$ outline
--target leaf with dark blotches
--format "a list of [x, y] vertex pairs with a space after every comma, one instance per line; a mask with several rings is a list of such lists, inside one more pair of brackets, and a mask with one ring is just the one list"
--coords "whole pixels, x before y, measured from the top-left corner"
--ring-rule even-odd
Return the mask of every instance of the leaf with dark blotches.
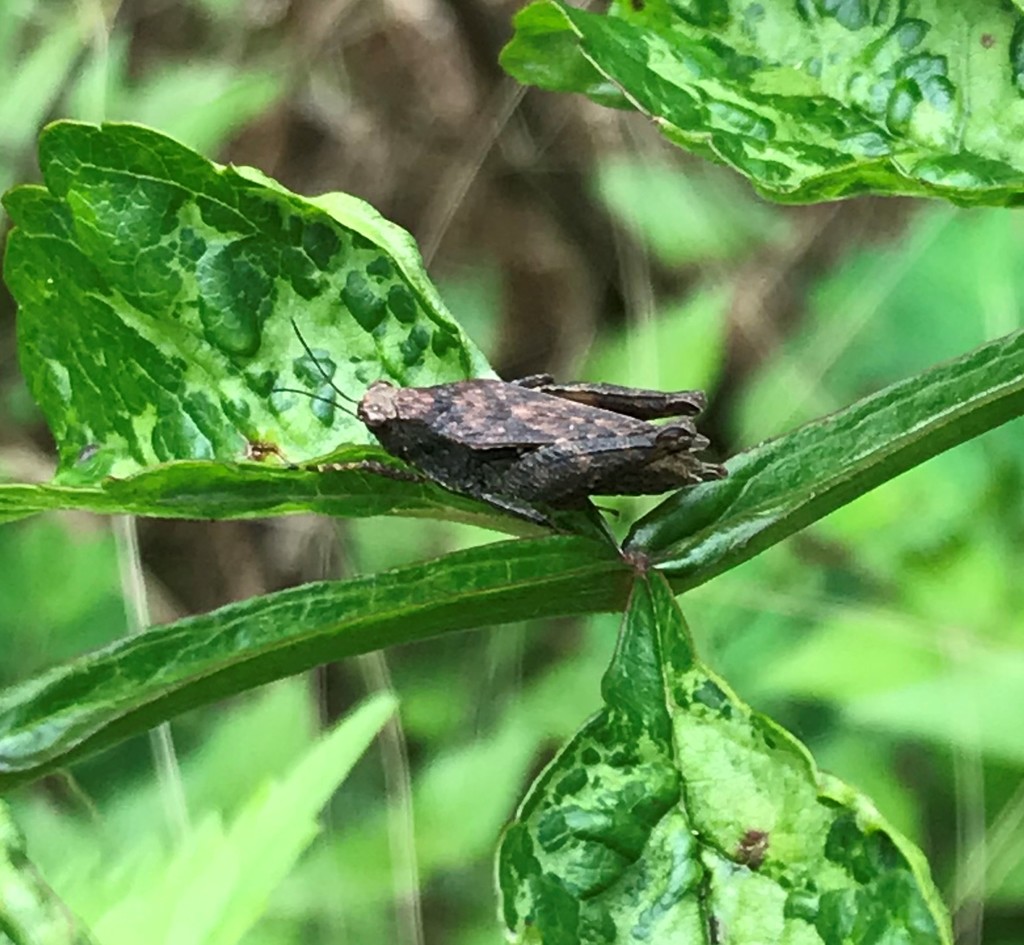
[[1019, 128], [1024, 71], [1024, 30], [1019, 9], [989, 0], [886, 2], [845, 0], [750, 3], [733, 0], [615, 0], [607, 12], [593, 12], [554, 0], [539, 0], [517, 13], [515, 37], [502, 53], [502, 65], [518, 80], [550, 90], [580, 92], [603, 105], [634, 109], [652, 118], [664, 135], [679, 146], [737, 169], [763, 194], [780, 201], [815, 202], [870, 192], [944, 197], [960, 204], [1016, 205], [1024, 188], [1024, 155]]
[[[354, 197], [336, 193], [313, 199], [301, 198], [249, 168], [221, 167], [155, 131], [132, 125], [94, 126], [63, 121], [47, 128], [39, 142], [44, 186], [19, 186], [4, 197], [15, 228], [9, 238], [4, 275], [17, 302], [19, 355], [29, 386], [53, 431], [60, 452], [59, 480], [93, 484], [106, 475], [124, 476], [158, 463], [186, 459], [235, 460], [276, 451], [288, 462], [300, 463], [329, 453], [346, 443], [370, 443], [368, 431], [343, 407], [331, 384], [357, 400], [369, 384], [382, 377], [406, 385], [431, 384], [491, 373], [485, 361], [447, 311], [425, 273], [412, 237]], [[311, 358], [294, 331], [294, 321], [316, 355]]]
[[754, 945], [951, 945], [951, 929], [921, 853], [890, 827], [864, 795], [816, 769], [807, 749], [773, 722], [750, 709], [697, 660], [684, 620], [665, 578], [654, 572], [636, 580], [615, 657], [603, 681], [604, 709], [578, 732], [537, 780], [507, 832], [499, 852], [499, 879], [504, 921], [515, 942], [549, 945], [619, 945], [656, 943]]

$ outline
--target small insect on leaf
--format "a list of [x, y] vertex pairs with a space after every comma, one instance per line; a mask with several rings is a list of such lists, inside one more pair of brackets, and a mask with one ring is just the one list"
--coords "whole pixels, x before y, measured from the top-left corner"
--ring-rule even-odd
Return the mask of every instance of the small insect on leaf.
[[256, 440], [249, 440], [246, 444], [246, 448], [245, 459], [255, 462], [266, 462], [272, 457], [281, 463], [287, 465], [287, 460], [279, 447], [275, 444], [268, 442]]
[[[409, 464], [424, 477], [452, 491], [482, 500], [501, 510], [547, 526], [552, 522], [545, 510], [585, 508], [593, 495], [651, 495], [725, 476], [725, 467], [704, 461], [697, 455], [710, 444], [697, 431], [692, 420], [706, 405], [701, 391], [662, 392], [607, 384], [557, 384], [549, 375], [536, 375], [517, 381], [478, 379], [421, 387], [398, 387], [382, 379], [369, 385], [355, 412], [387, 452]], [[675, 418], [660, 426], [649, 421], [661, 418]], [[316, 358], [303, 340], [306, 353]]]
[[735, 854], [736, 861], [749, 867], [753, 870], [758, 870], [763, 863], [769, 847], [769, 835], [766, 831], [755, 829], [750, 829], [745, 832], [738, 845]]

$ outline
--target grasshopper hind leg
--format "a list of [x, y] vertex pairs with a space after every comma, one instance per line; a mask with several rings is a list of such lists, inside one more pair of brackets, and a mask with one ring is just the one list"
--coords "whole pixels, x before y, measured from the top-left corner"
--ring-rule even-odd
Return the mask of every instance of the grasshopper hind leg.
[[553, 529], [555, 526], [551, 519], [534, 507], [526, 503], [521, 503], [503, 496], [487, 493], [481, 493], [474, 496], [484, 502], [506, 512], [534, 523]]

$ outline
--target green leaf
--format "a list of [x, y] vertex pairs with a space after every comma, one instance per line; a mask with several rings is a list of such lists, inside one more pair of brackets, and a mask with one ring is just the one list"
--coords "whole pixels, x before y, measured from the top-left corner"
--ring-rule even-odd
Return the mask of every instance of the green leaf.
[[838, 780], [817, 771], [804, 746], [770, 720], [753, 712], [697, 660], [683, 617], [663, 576], [653, 571], [635, 583], [615, 658], [603, 682], [605, 708], [579, 731], [535, 783], [501, 845], [498, 867], [504, 919], [514, 941], [558, 945], [667, 942], [745, 945], [893, 945], [950, 945], [952, 933], [920, 852], [887, 825], [868, 800]]
[[256, 924], [266, 907], [267, 899], [320, 831], [316, 817], [395, 710], [395, 699], [380, 695], [357, 709], [317, 742], [284, 779], [262, 786], [252, 797], [227, 829], [216, 815], [205, 818], [176, 851], [174, 858], [156, 878], [148, 876], [95, 924], [96, 933], [106, 945], [136, 945], [140, 928], [146, 928], [149, 941], [173, 941], [179, 945], [234, 945]]
[[579, 537], [551, 536], [545, 538], [512, 540], [470, 549], [419, 565], [347, 581], [310, 584], [236, 604], [119, 641], [0, 692], [0, 790], [35, 777], [78, 756], [106, 747], [186, 710], [340, 658], [439, 634], [530, 618], [617, 610], [626, 599], [631, 571], [612, 545]]
[[728, 478], [673, 495], [635, 525], [626, 543], [626, 549], [656, 561], [671, 577], [676, 590], [693, 587], [755, 555], [871, 489], [935, 455], [1024, 413], [1024, 332], [1017, 332], [982, 346], [960, 358], [932, 368], [731, 459]]
[[954, 5], [935, 0], [909, 4], [811, 0], [749, 4], [726, 0], [617, 0], [606, 15], [580, 10], [554, 0], [540, 0], [517, 14], [515, 36], [502, 55], [502, 65], [519, 80], [551, 90], [580, 92], [603, 104], [635, 109], [653, 118], [665, 135], [677, 145], [737, 169], [763, 194], [782, 201], [819, 201], [868, 192], [939, 195], [963, 204], [1012, 204], [1024, 185], [1024, 152], [1018, 130], [1024, 74], [1024, 33], [1019, 12], [1003, 4], [974, 0]]
[[[0, 483], [0, 524], [48, 510], [77, 509], [103, 514], [131, 514], [173, 518], [223, 520], [303, 513], [350, 517], [385, 515], [439, 518], [521, 535], [550, 534], [548, 528], [499, 511], [489, 504], [450, 491], [428, 481], [402, 481], [364, 469], [287, 469], [254, 463], [230, 464], [183, 460], [154, 467], [122, 479], [107, 478], [98, 486], [49, 484]], [[557, 530], [606, 540], [607, 532], [599, 512], [591, 508], [583, 510], [550, 510], [548, 519]], [[340, 462], [370, 461], [378, 465], [405, 468], [380, 448], [355, 446], [336, 451], [330, 459]]]
[[[4, 200], [16, 227], [8, 241], [4, 276], [19, 305], [18, 336], [22, 368], [59, 444], [59, 481], [95, 483], [106, 475], [124, 476], [153, 465], [179, 459], [242, 460], [253, 446], [276, 448], [292, 464], [329, 454], [345, 444], [370, 442], [368, 431], [337, 400], [323, 373], [345, 394], [357, 399], [372, 381], [384, 377], [405, 385], [424, 385], [489, 373], [488, 365], [449, 315], [425, 275], [412, 238], [357, 199], [337, 194], [306, 201], [252, 170], [219, 166], [154, 131], [131, 125], [96, 126], [65, 122], [49, 126], [40, 139], [40, 162], [46, 187], [16, 187]], [[317, 357], [309, 357], [293, 329], [297, 325]], [[310, 394], [274, 392], [284, 386]]]
[[0, 803], [0, 942], [4, 945], [91, 945], [93, 940], [38, 873], [28, 858], [23, 839], [6, 806]]
[[[97, 486], [46, 484], [0, 483], [0, 522], [11, 521], [43, 511], [74, 508], [104, 514], [133, 514], [174, 518], [223, 520], [305, 512], [335, 516], [358, 517], [389, 514], [445, 518], [515, 533], [534, 534], [543, 529], [521, 519], [501, 514], [485, 503], [453, 493], [432, 483], [401, 481], [359, 469], [317, 471], [274, 467], [269, 465], [180, 461], [154, 467], [121, 479], [106, 479]], [[334, 460], [352, 462], [367, 460], [394, 467], [400, 464], [377, 447], [346, 447], [331, 455]], [[590, 516], [559, 512], [557, 520], [573, 531], [594, 530], [596, 524]]]

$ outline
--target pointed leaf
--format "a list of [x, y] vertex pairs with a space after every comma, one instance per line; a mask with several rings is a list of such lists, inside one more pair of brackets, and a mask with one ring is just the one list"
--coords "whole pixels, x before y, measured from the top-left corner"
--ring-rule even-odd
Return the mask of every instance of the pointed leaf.
[[770, 720], [753, 712], [697, 660], [685, 623], [665, 579], [656, 572], [636, 580], [617, 651], [603, 683], [605, 708], [572, 739], [535, 783], [501, 845], [498, 867], [504, 919], [514, 941], [555, 945], [619, 945], [660, 942], [748, 945], [951, 945], [951, 931], [920, 852], [887, 825], [868, 800], [838, 780], [818, 772], [805, 748]]
[[0, 692], [0, 790], [147, 729], [181, 712], [339, 658], [439, 634], [536, 617], [617, 610], [626, 599], [631, 571], [613, 546], [579, 537], [551, 536], [545, 538], [511, 540], [454, 553], [427, 563], [352, 580], [311, 584], [239, 603], [119, 641]]
[[94, 925], [105, 945], [135, 945], [139, 928], [146, 928], [149, 940], [184, 945], [234, 945], [253, 927], [265, 910], [267, 899], [318, 833], [317, 815], [395, 710], [395, 699], [380, 695], [360, 706], [320, 739], [284, 778], [265, 785], [255, 792], [227, 829], [216, 816], [207, 817], [176, 851], [173, 861], [155, 879], [144, 873], [141, 883]]
[[729, 460], [729, 477], [670, 497], [635, 525], [626, 543], [627, 550], [650, 557], [671, 577], [677, 590], [693, 587], [742, 562], [875, 487], [935, 455], [1024, 413], [1024, 332], [1018, 332], [989, 343], [960, 358], [932, 368], [785, 435], [762, 444]]

